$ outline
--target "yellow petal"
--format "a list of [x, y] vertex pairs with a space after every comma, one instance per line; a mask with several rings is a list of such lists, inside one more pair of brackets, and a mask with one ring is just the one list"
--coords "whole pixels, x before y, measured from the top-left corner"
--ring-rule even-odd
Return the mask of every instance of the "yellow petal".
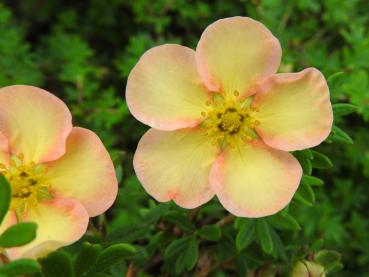
[[317, 69], [309, 68], [298, 73], [278, 74], [271, 77], [262, 85], [261, 91], [256, 94], [252, 105], [260, 109], [255, 118], [261, 123], [257, 126], [256, 130], [266, 144], [274, 148], [287, 151], [299, 150], [312, 147], [317, 145], [324, 141], [330, 133], [333, 121], [333, 115], [329, 95], [329, 89], [323, 75]]
[[209, 142], [208, 137], [203, 136], [203, 131], [196, 128], [194, 129], [184, 129], [170, 132], [151, 129], [144, 135], [139, 143], [134, 159], [134, 167], [137, 175], [147, 192], [157, 200], [161, 202], [172, 200], [182, 207], [187, 208], [194, 208], [203, 204], [210, 200], [214, 194], [209, 185], [208, 177], [212, 162], [216, 159], [217, 148]]
[[222, 91], [227, 94], [237, 91], [243, 96], [254, 94], [252, 87], [254, 83], [260, 81], [262, 78], [275, 73], [279, 66], [281, 58], [281, 48], [279, 42], [264, 25], [250, 18], [244, 17], [234, 17], [219, 20], [208, 26], [202, 35], [196, 50], [196, 57], [200, 75], [210, 91]]
[[71, 244], [80, 239], [86, 231], [88, 224], [89, 217], [85, 209], [78, 201], [69, 199], [53, 199], [55, 200], [46, 201], [39, 203], [37, 207], [34, 209], [29, 210], [28, 214], [21, 218], [21, 222], [28, 221], [34, 222], [38, 224], [36, 239], [30, 243], [24, 246], [8, 249], [8, 253], [11, 259], [16, 259], [24, 257], [37, 258], [57, 249], [57, 248]]
[[147, 51], [141, 58], [130, 74], [127, 82], [126, 95], [127, 103], [131, 112], [137, 119], [146, 124], [157, 129], [166, 130], [173, 130], [181, 128], [196, 126], [201, 120], [201, 112], [206, 109], [206, 102], [208, 99], [208, 93], [204, 87], [197, 72], [195, 57], [195, 52], [191, 49], [178, 45], [168, 44], [152, 48]]
[[299, 184], [302, 173], [301, 167], [297, 160], [289, 153], [267, 147], [261, 141], [257, 141], [226, 149], [217, 159], [212, 168], [210, 176], [210, 182], [219, 200], [227, 210], [237, 216], [246, 217], [261, 217], [271, 215], [283, 209], [291, 200]]
[[59, 99], [45, 90], [30, 86], [16, 85], [18, 86], [11, 86], [0, 89], [0, 104], [1, 108], [0, 115], [0, 131], [8, 140], [12, 154], [23, 153], [26, 161], [33, 161], [37, 163], [58, 159], [65, 151], [65, 140], [72, 128], [71, 115], [65, 104]]
[[48, 169], [45, 182], [51, 185], [51, 188], [60, 196], [79, 200], [85, 207], [91, 217], [98, 215], [106, 211], [113, 203], [117, 195], [118, 187], [114, 167], [111, 159], [103, 144], [96, 134], [89, 130], [75, 127], [70, 134], [67, 139], [66, 153], [59, 159], [48, 164]]

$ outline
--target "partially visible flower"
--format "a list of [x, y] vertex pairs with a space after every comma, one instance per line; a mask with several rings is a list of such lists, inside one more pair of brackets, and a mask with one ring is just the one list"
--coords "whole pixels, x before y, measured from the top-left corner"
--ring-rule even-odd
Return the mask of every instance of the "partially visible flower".
[[325, 277], [325, 271], [323, 266], [319, 264], [309, 261], [299, 261], [294, 267], [291, 273], [291, 277]]
[[130, 74], [127, 85], [126, 96], [129, 109], [138, 120], [152, 127], [140, 140], [134, 159], [134, 168], [146, 191], [156, 199], [161, 202], [172, 200], [182, 207], [193, 208], [202, 205], [216, 195], [225, 208], [237, 216], [260, 217], [276, 213], [289, 203], [299, 184], [302, 173], [301, 165], [288, 151], [300, 150], [318, 145], [330, 134], [333, 118], [328, 87], [325, 78], [317, 69], [309, 68], [297, 73], [276, 74], [281, 58], [281, 48], [279, 42], [264, 25], [249, 18], [234, 17], [219, 20], [207, 27], [203, 33], [195, 51], [180, 45], [168, 44], [152, 48], [143, 55]]
[[24, 221], [32, 221], [38, 224], [37, 238], [26, 246], [8, 249], [6, 254], [12, 259], [23, 257], [40, 257], [62, 246], [68, 245], [78, 240], [86, 231], [89, 219], [106, 211], [113, 203], [117, 194], [117, 182], [113, 165], [109, 155], [101, 141], [96, 134], [89, 130], [72, 126], [72, 117], [66, 105], [55, 96], [44, 90], [30, 86], [11, 86], [0, 89], [0, 171], [10, 182], [12, 189], [11, 207], [0, 227], [0, 233], [12, 224]]

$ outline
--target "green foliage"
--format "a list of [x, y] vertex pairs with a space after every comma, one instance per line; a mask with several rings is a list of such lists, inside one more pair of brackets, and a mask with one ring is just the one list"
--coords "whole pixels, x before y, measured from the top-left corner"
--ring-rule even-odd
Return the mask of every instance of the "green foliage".
[[2, 274], [5, 276], [20, 276], [24, 275], [40, 273], [40, 266], [36, 261], [28, 259], [20, 259], [15, 261], [14, 261], [1, 267], [0, 268], [0, 274]]
[[0, 175], [0, 224], [1, 224], [7, 213], [10, 205], [11, 197], [11, 188], [9, 183], [4, 176]]
[[0, 235], [0, 247], [7, 248], [13, 247], [20, 246], [27, 244], [36, 238], [36, 236], [37, 224], [30, 222], [23, 222], [13, 225], [7, 229], [1, 234]]
[[[113, 157], [120, 185], [118, 198], [114, 206], [104, 215], [93, 219], [82, 241], [39, 260], [41, 267], [34, 261], [22, 260], [0, 267], [0, 276], [35, 275], [41, 268], [43, 276], [123, 276], [128, 273], [140, 276], [243, 276], [257, 272], [286, 276], [297, 261], [310, 260], [324, 265], [329, 276], [365, 276], [369, 260], [368, 218], [367, 214], [369, 199], [367, 181], [369, 177], [368, 123], [369, 119], [369, 7], [365, 0], [342, 1], [338, 0], [272, 0], [250, 1], [170, 0], [104, 1], [96, 0], [80, 2], [51, 0], [47, 1], [24, 0], [20, 1], [6, 1], [0, 5], [0, 82], [2, 86], [19, 83], [38, 85], [54, 93], [66, 102], [74, 115], [74, 124], [97, 132]], [[158, 204], [149, 197], [134, 174], [132, 166], [132, 157], [139, 139], [147, 128], [130, 116], [124, 98], [125, 83], [129, 73], [140, 57], [149, 47], [165, 43], [179, 43], [194, 48], [204, 28], [217, 19], [236, 15], [249, 16], [266, 24], [281, 42], [283, 55], [280, 72], [299, 71], [309, 66], [317, 67], [328, 79], [334, 111], [334, 128], [325, 143], [313, 149], [293, 152], [304, 169], [302, 181], [290, 205], [277, 214], [261, 219], [247, 219], [230, 217], [216, 199], [195, 210], [184, 210], [171, 203]], [[0, 177], [0, 223], [8, 208], [10, 190]]]

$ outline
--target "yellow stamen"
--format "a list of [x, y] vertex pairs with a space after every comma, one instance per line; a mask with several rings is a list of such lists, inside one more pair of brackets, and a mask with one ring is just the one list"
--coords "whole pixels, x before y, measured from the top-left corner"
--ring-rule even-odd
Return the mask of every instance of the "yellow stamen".
[[0, 164], [0, 173], [7, 178], [11, 185], [12, 189], [12, 194], [11, 207], [10, 209], [15, 211], [18, 217], [29, 209], [36, 206], [38, 202], [47, 199], [52, 199], [52, 194], [50, 191], [50, 187], [46, 182], [45, 184], [44, 176], [47, 170], [46, 166], [41, 164], [36, 165], [34, 162], [25, 163], [23, 154], [19, 154], [11, 157], [8, 168], [5, 164]]
[[[260, 110], [256, 107], [251, 107], [252, 97], [247, 98], [243, 100], [239, 100], [235, 98], [226, 99], [221, 93], [214, 93], [213, 102], [207, 101], [206, 104], [209, 108], [205, 111], [201, 112], [201, 116], [206, 117], [200, 126], [206, 130], [204, 135], [212, 137], [212, 143], [218, 143], [221, 149], [225, 148], [228, 145], [232, 147], [236, 146], [237, 144], [257, 138], [257, 134], [252, 130], [261, 123], [255, 119], [255, 115]], [[239, 92], [235, 91], [233, 96], [238, 97], [239, 96]]]

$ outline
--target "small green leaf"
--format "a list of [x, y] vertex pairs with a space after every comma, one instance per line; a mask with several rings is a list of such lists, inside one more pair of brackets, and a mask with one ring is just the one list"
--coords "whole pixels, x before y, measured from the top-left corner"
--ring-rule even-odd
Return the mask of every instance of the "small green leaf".
[[36, 236], [37, 224], [30, 222], [24, 222], [13, 225], [7, 229], [4, 233], [0, 235], [0, 246], [4, 248], [6, 248], [25, 245], [35, 239]]
[[315, 254], [314, 261], [315, 261], [320, 264], [323, 265], [326, 270], [330, 270], [331, 269], [340, 263], [341, 258], [341, 254], [339, 252], [331, 250], [321, 250]]
[[236, 247], [238, 251], [242, 251], [244, 249], [254, 240], [255, 234], [255, 221], [249, 221], [248, 223], [244, 224], [238, 232], [236, 238]]
[[240, 229], [245, 224], [249, 224], [249, 222], [254, 222], [254, 219], [250, 218], [245, 218], [237, 217], [234, 222], [234, 228], [236, 229]]
[[137, 253], [137, 250], [133, 245], [123, 243], [119, 244], [113, 245], [103, 250], [99, 256], [95, 265], [92, 269], [91, 271], [94, 272], [103, 272], [122, 260], [132, 256]]
[[188, 236], [190, 237], [184, 237], [174, 241], [165, 249], [164, 256], [165, 259], [169, 259], [173, 257], [177, 256], [185, 249], [187, 244], [191, 241], [192, 237], [193, 236]]
[[273, 252], [274, 245], [273, 242], [271, 235], [270, 228], [271, 228], [265, 218], [261, 218], [256, 221], [256, 233], [262, 249], [265, 253], [270, 254]]
[[328, 157], [321, 153], [316, 151], [312, 151], [314, 156], [312, 163], [313, 168], [324, 169], [331, 168], [333, 165], [331, 161]]
[[101, 251], [101, 245], [94, 245], [87, 242], [84, 242], [81, 249], [76, 259], [74, 264], [75, 272], [76, 276], [81, 276], [94, 266], [96, 262]]
[[178, 273], [180, 273], [187, 269], [187, 270], [191, 270], [196, 264], [198, 260], [199, 254], [199, 243], [195, 237], [192, 237], [192, 238], [182, 253], [177, 257], [175, 266], [177, 274]]
[[171, 207], [171, 203], [169, 202], [167, 203], [160, 204], [154, 207], [144, 216], [143, 221], [146, 224], [153, 224], [157, 222], [170, 208]]
[[335, 73], [334, 73], [327, 78], [327, 81], [330, 86], [333, 82], [334, 81], [340, 76], [343, 75], [344, 72], [337, 72]]
[[301, 203], [306, 205], [311, 206], [315, 203], [315, 196], [314, 192], [309, 184], [305, 183], [306, 182], [301, 182], [297, 191], [294, 196], [294, 200], [295, 199]]
[[298, 151], [295, 151], [294, 154], [296, 158], [297, 158], [303, 169], [304, 173], [310, 175], [312, 172], [312, 165], [310, 156], [306, 155], [311, 152]]
[[278, 229], [284, 230], [288, 230], [297, 231], [301, 229], [301, 228], [298, 222], [290, 215], [286, 213], [282, 214], [283, 213], [278, 213], [274, 215], [267, 218], [268, 222], [274, 227]]
[[176, 211], [170, 211], [164, 216], [164, 220], [171, 223], [175, 225], [184, 231], [187, 232], [191, 233], [191, 232], [195, 231], [196, 227], [194, 225], [190, 220], [190, 219], [181, 213]]
[[7, 264], [0, 267], [0, 273], [5, 275], [6, 276], [18, 276], [22, 275], [39, 273], [40, 271], [40, 266], [36, 261], [28, 259], [19, 259]]
[[332, 131], [329, 137], [327, 138], [330, 139], [331, 141], [348, 144], [352, 144], [354, 143], [351, 137], [345, 132], [341, 129], [336, 126], [333, 126], [332, 129]]
[[316, 177], [308, 175], [303, 175], [302, 178], [302, 182], [309, 184], [311, 186], [322, 186], [324, 183], [324, 181]]
[[274, 246], [273, 253], [274, 256], [282, 258], [282, 260], [286, 261], [288, 260], [285, 247], [280, 237], [277, 233], [273, 228], [270, 228], [270, 231]]
[[333, 105], [333, 112], [335, 117], [344, 116], [353, 113], [357, 111], [357, 106], [351, 104], [345, 103], [339, 103]]
[[74, 276], [71, 257], [66, 252], [58, 251], [59, 252], [54, 252], [50, 254], [46, 257], [39, 260], [40, 264], [41, 264], [42, 270], [44, 277], [56, 277], [54, 276], [63, 277], [70, 277]]
[[3, 175], [0, 175], [0, 224], [1, 224], [10, 206], [11, 196], [11, 187], [9, 183]]
[[219, 226], [211, 225], [204, 225], [206, 226], [202, 226], [197, 232], [197, 234], [201, 237], [206, 240], [213, 241], [218, 241], [221, 237], [221, 230]]

